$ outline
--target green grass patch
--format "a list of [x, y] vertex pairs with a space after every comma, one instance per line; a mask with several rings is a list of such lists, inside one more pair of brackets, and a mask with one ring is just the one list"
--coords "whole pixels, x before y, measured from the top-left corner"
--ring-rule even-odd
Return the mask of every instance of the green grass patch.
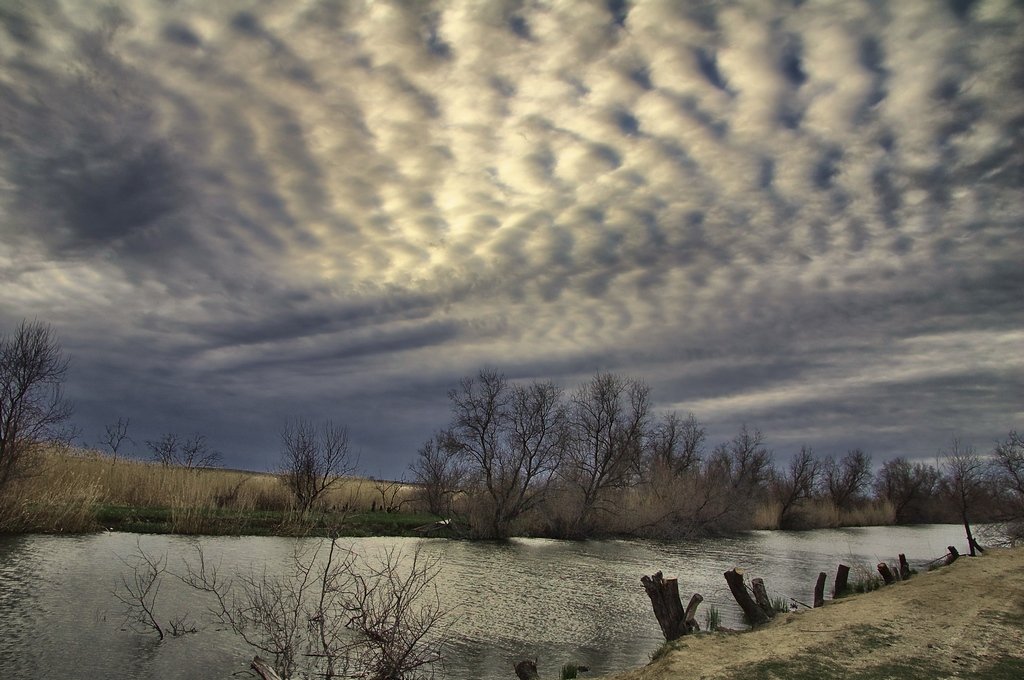
[[309, 513], [305, 517], [289, 511], [263, 510], [240, 510], [224, 508], [196, 508], [138, 507], [111, 505], [97, 505], [96, 516], [99, 527], [106, 530], [160, 534], [175, 533], [201, 535], [278, 535], [289, 536], [302, 535], [325, 536], [329, 535], [352, 536], [419, 536], [416, 528], [437, 521], [437, 517], [428, 514], [371, 512], [349, 513]]

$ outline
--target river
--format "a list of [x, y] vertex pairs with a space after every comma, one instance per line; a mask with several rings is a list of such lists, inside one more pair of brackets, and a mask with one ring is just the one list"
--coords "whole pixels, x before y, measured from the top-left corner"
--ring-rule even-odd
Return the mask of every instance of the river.
[[[881, 527], [795, 532], [751, 532], [732, 537], [682, 542], [623, 540], [572, 542], [522, 538], [502, 543], [399, 538], [340, 539], [342, 545], [366, 556], [391, 547], [439, 560], [438, 588], [444, 605], [454, 607], [445, 674], [454, 680], [514, 678], [512, 663], [523, 658], [537, 659], [542, 677], [557, 677], [558, 667], [567, 662], [589, 665], [593, 675], [625, 670], [646, 663], [663, 638], [638, 578], [658, 570], [678, 576], [684, 602], [693, 591], [704, 594], [705, 605], [719, 608], [725, 626], [740, 627], [739, 613], [721, 574], [736, 565], [765, 580], [769, 593], [809, 602], [818, 571], [829, 573], [828, 592], [838, 562], [871, 568], [881, 560], [892, 562], [900, 551], [917, 567], [945, 553], [947, 545], [964, 546], [963, 529], [955, 524], [910, 527]], [[188, 612], [201, 630], [196, 634], [158, 641], [154, 636], [123, 629], [123, 610], [113, 593], [138, 543], [149, 555], [166, 555], [173, 570], [201, 543], [208, 559], [219, 562], [222, 573], [259, 571], [282, 572], [290, 565], [296, 539], [268, 537], [180, 537], [106, 533], [80, 536], [0, 536], [0, 675], [6, 680], [47, 678], [160, 679], [232, 678], [245, 669], [254, 652], [231, 632], [217, 627], [204, 612], [208, 601], [173, 579], [164, 579], [157, 606], [161, 620]]]

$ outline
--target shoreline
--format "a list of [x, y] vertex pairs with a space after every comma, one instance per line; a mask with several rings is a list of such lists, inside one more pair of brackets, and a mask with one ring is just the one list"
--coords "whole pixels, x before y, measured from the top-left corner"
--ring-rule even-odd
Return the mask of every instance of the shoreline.
[[780, 615], [765, 625], [744, 632], [704, 633], [679, 638], [647, 666], [602, 678], [608, 680], [758, 679], [789, 679], [837, 677], [871, 680], [891, 678], [932, 680], [941, 677], [1024, 678], [1024, 578], [1024, 546], [1012, 549], [992, 549], [977, 558], [962, 557], [951, 564], [871, 592], [826, 601], [824, 607]]

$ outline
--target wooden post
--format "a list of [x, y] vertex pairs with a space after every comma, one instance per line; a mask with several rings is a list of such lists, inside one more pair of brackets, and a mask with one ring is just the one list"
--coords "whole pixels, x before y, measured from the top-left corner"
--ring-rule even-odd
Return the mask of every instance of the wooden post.
[[945, 565], [949, 565], [956, 561], [960, 555], [958, 551], [953, 545], [947, 547], [948, 553], [945, 561]]
[[894, 584], [896, 580], [892, 572], [887, 564], [883, 562], [877, 564], [877, 569], [883, 580], [886, 585]]
[[655, 615], [667, 641], [672, 641], [691, 631], [687, 621], [688, 614], [695, 614], [697, 607], [704, 598], [696, 593], [685, 611], [680, 599], [677, 579], [671, 578], [665, 579], [660, 571], [651, 576], [642, 576], [641, 582], [650, 598]]
[[835, 599], [842, 596], [848, 589], [849, 566], [843, 564], [839, 564], [837, 570], [832, 597]]
[[767, 615], [755, 602], [750, 596], [745, 587], [743, 577], [743, 571], [737, 567], [723, 573], [730, 588], [731, 593], [736, 601], [743, 611], [749, 623], [753, 626], [766, 623], [770, 620]]
[[523, 660], [514, 665], [515, 672], [520, 680], [537, 680], [539, 677], [536, 664], [533, 660]]
[[251, 668], [264, 680], [282, 680], [276, 672], [273, 667], [257, 655], [251, 663]]
[[825, 572], [820, 572], [817, 578], [814, 590], [813, 607], [815, 608], [822, 607], [824, 603], [824, 589], [827, 576]]
[[898, 555], [899, 563], [899, 572], [901, 580], [905, 580], [909, 579], [911, 574], [909, 564], [906, 558], [905, 554], [901, 553]]
[[769, 618], [774, 618], [776, 613], [767, 594], [765, 585], [762, 578], [758, 577], [751, 580], [751, 586], [754, 596], [756, 602]]

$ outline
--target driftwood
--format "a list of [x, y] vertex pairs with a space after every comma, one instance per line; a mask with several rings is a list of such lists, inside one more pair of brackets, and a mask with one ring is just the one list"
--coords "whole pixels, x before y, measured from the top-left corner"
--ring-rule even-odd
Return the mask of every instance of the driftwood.
[[848, 589], [849, 566], [843, 564], [839, 564], [837, 570], [832, 595], [833, 599], [842, 596]]
[[642, 576], [641, 581], [651, 601], [653, 609], [666, 641], [671, 641], [699, 629], [695, 617], [697, 607], [704, 600], [700, 594], [694, 594], [685, 610], [679, 595], [678, 580], [674, 578], [664, 578], [660, 571], [651, 576]]
[[888, 585], [895, 583], [896, 579], [889, 567], [886, 563], [882, 562], [877, 564], [877, 569], [885, 584]]
[[898, 555], [899, 565], [899, 573], [901, 580], [906, 580], [910, 578], [911, 574], [909, 564], [906, 558], [905, 554], [901, 553]]
[[251, 663], [251, 668], [264, 680], [281, 680], [280, 676], [279, 676], [270, 664], [256, 655]]
[[817, 578], [814, 590], [813, 601], [813, 607], [815, 608], [822, 607], [824, 603], [824, 589], [827, 576], [825, 572], [820, 572]]
[[754, 598], [757, 604], [765, 613], [770, 618], [774, 618], [776, 613], [767, 594], [765, 585], [762, 578], [758, 577], [751, 580], [751, 588], [753, 592]]
[[520, 680], [537, 680], [539, 677], [536, 664], [533, 660], [524, 660], [515, 664], [514, 668], [516, 674]]
[[769, 622], [769, 618], [765, 612], [750, 596], [745, 587], [743, 577], [743, 571], [738, 568], [734, 568], [723, 573], [734, 598], [743, 611], [749, 623], [753, 626]]
[[958, 559], [960, 555], [957, 549], [953, 546], [947, 546], [948, 554], [945, 560], [945, 565], [949, 565]]

